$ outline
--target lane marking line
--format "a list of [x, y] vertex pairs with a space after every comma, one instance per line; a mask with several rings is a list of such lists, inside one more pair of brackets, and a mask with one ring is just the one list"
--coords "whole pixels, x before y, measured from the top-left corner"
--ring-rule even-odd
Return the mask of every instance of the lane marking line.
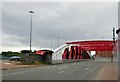
[[40, 68], [44, 68], [42, 67], [37, 67]]
[[7, 74], [2, 75], [2, 76], [6, 76], [11, 75], [19, 74], [27, 72], [30, 72], [28, 71], [21, 71], [23, 72], [19, 72]]
[[49, 68], [51, 66], [44, 66], [42, 67], [37, 67], [40, 68]]
[[65, 68], [69, 68], [67, 67], [62, 67]]
[[60, 69], [69, 68], [67, 67], [59, 67], [61, 68], [57, 68]]
[[89, 66], [88, 68], [84, 69], [85, 71], [89, 70]]
[[[26, 71], [18, 72], [7, 74], [2, 75], [2, 76], [6, 76], [11, 75], [19, 74], [27, 72], [37, 71], [35, 70], [28, 70]], [[40, 68], [45, 68], [43, 67], [37, 67]], [[49, 67], [51, 66], [47, 66], [45, 67]]]
[[77, 79], [78, 80], [80, 80], [87, 75], [97, 69], [93, 68], [93, 69], [87, 72]]
[[61, 69], [63, 68], [59, 68], [57, 69]]
[[57, 72], [59, 73], [63, 73], [63, 71], [59, 71], [61, 72]]

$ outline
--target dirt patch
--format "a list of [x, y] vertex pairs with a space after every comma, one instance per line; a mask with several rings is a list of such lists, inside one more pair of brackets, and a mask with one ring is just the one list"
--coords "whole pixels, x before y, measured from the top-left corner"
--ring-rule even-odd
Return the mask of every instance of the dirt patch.
[[1, 62], [0, 60], [0, 69], [5, 70], [10, 69], [14, 69], [23, 68], [34, 67], [45, 66], [47, 65], [42, 64], [30, 65], [25, 65], [20, 62], [11, 62], [5, 63], [7, 62]]

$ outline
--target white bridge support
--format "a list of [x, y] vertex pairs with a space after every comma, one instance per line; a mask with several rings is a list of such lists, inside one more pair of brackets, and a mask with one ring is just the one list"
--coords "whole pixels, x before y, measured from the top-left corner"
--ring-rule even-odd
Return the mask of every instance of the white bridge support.
[[78, 46], [79, 47], [81, 45], [75, 44], [67, 44], [63, 45], [56, 49], [52, 55], [52, 64], [64, 63], [71, 62], [83, 61], [90, 60], [92, 59], [92, 55], [87, 51], [85, 52], [89, 54], [90, 58], [91, 59], [65, 59], [63, 60], [62, 56], [66, 48], [70, 49], [69, 50], [69, 54], [70, 52], [70, 50], [71, 46], [75, 46], [73, 47]]

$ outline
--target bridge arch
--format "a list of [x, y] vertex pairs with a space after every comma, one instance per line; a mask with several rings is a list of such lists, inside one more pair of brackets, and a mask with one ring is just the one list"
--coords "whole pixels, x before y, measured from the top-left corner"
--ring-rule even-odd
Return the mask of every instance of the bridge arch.
[[105, 51], [111, 52], [111, 55], [113, 50], [114, 45], [113, 41], [107, 40], [95, 40], [97, 41], [93, 40], [95, 41], [82, 41], [72, 42], [68, 42], [64, 45], [60, 47], [55, 50], [52, 56], [52, 60], [61, 61], [61, 62], [64, 61], [68, 61], [68, 60], [70, 61], [84, 59], [93, 59], [93, 57], [90, 53], [90, 51], [102, 52]]

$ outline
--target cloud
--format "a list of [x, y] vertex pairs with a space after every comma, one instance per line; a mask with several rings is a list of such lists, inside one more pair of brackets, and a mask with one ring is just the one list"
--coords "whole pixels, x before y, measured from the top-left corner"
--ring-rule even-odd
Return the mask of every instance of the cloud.
[[10, 2], [4, 2], [3, 5], [3, 9], [2, 13], [3, 15], [2, 19], [3, 29], [3, 41], [4, 46], [2, 47], [11, 47], [15, 48], [19, 46], [20, 47], [28, 47], [29, 45], [29, 41], [30, 19], [30, 15], [29, 10], [34, 10], [33, 19], [32, 39], [32, 47], [38, 48], [50, 48], [51, 46], [51, 39], [53, 43], [52, 45], [54, 49], [58, 46], [58, 37], [60, 37], [60, 45], [62, 45], [68, 41], [81, 40], [101, 39], [104, 37], [104, 39], [112, 39], [112, 28], [117, 28], [117, 3], [102, 2], [97, 3], [93, 2], [94, 3], [88, 2], [89, 3], [77, 2], [79, 3], [73, 2], [41, 2], [35, 3], [37, 2], [32, 3], [26, 2], [20, 2], [18, 3], [14, 2], [8, 3]]

